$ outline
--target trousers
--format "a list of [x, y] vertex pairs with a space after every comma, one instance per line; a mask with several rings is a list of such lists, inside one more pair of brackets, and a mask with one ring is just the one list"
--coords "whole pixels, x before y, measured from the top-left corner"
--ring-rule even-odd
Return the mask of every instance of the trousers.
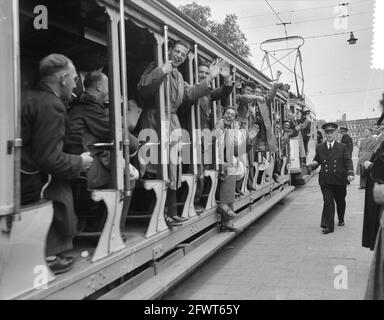
[[345, 198], [347, 193], [347, 189], [346, 185], [333, 185], [325, 184], [321, 186], [321, 190], [323, 195], [323, 199], [324, 203], [323, 208], [321, 222], [321, 228], [327, 228], [334, 229], [335, 202], [336, 203], [338, 218], [340, 222], [343, 222], [345, 214], [346, 204]]

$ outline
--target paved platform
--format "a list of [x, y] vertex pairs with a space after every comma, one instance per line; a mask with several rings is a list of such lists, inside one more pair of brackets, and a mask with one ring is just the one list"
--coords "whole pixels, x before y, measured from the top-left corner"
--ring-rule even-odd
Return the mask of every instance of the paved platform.
[[[335, 232], [327, 235], [321, 234], [320, 221], [322, 206], [322, 195], [315, 175], [305, 186], [299, 187], [278, 205], [257, 221], [228, 246], [202, 266], [180, 285], [172, 290], [164, 299], [226, 299], [230, 300], [243, 299], [247, 300], [270, 299], [303, 299], [316, 300], [363, 299], [365, 292], [372, 252], [361, 247], [364, 195], [364, 190], [359, 190], [356, 180], [348, 187], [346, 221], [345, 227], [335, 227]], [[335, 278], [340, 277], [339, 270], [343, 271], [343, 288], [334, 284], [340, 284]], [[337, 214], [334, 219], [337, 223]]]

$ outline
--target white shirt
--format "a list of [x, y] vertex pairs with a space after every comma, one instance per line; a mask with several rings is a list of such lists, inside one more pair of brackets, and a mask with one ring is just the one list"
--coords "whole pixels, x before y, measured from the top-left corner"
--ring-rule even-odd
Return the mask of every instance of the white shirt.
[[333, 142], [327, 142], [327, 148], [330, 149], [330, 147], [333, 148], [335, 141], [331, 141]]

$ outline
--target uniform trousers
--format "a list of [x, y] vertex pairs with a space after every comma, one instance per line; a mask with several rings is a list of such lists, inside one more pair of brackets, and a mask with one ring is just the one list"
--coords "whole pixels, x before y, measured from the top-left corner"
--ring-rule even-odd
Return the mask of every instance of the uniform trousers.
[[323, 228], [327, 228], [334, 229], [335, 202], [336, 202], [337, 211], [339, 222], [343, 222], [345, 213], [346, 205], [345, 198], [347, 193], [347, 189], [346, 185], [335, 185], [325, 184], [320, 186], [322, 191], [324, 204], [322, 213], [321, 226]]

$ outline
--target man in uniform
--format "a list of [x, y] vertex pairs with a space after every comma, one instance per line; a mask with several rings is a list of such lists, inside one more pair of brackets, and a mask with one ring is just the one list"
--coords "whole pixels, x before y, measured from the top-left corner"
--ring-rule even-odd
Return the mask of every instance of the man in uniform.
[[344, 127], [340, 127], [340, 129], [342, 136], [341, 143], [346, 145], [347, 147], [348, 152], [352, 155], [353, 151], [353, 142], [352, 138], [348, 135], [348, 128]]
[[326, 141], [318, 146], [314, 160], [308, 165], [315, 169], [320, 165], [319, 182], [323, 196], [324, 203], [321, 222], [321, 226], [323, 234], [334, 233], [334, 225], [335, 203], [336, 202], [339, 226], [344, 226], [344, 218], [346, 206], [345, 198], [347, 189], [346, 190], [347, 182], [354, 181], [354, 173], [351, 155], [344, 144], [339, 143], [335, 141], [338, 125], [334, 123], [327, 123], [322, 126], [325, 133]]

